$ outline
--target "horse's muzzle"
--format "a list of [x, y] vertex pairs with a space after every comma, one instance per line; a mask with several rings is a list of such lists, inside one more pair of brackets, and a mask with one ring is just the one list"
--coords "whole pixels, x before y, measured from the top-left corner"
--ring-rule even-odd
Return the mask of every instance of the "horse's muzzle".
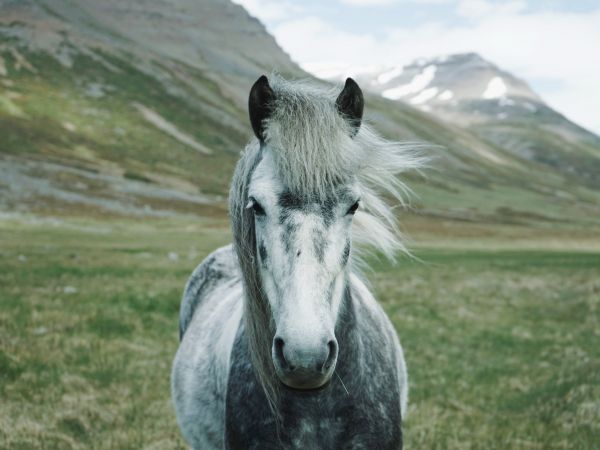
[[276, 372], [281, 381], [286, 385], [292, 388], [299, 389], [316, 389], [321, 387], [329, 381], [333, 373], [337, 361], [338, 351], [338, 344], [335, 338], [329, 340], [319, 345], [315, 345], [310, 347], [299, 347], [286, 342], [281, 336], [276, 336], [273, 341], [272, 352], [272, 357]]

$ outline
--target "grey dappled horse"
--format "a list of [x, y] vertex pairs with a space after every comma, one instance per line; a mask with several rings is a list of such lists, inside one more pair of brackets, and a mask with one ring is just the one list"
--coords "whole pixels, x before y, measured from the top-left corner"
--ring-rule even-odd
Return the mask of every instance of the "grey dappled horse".
[[340, 94], [304, 82], [288, 82], [276, 76], [260, 77], [252, 87], [249, 99], [250, 119], [256, 138], [245, 148], [234, 174], [230, 195], [230, 211], [234, 244], [216, 250], [195, 269], [187, 284], [180, 309], [180, 345], [172, 368], [172, 392], [177, 418], [185, 439], [195, 449], [400, 449], [402, 445], [401, 422], [407, 407], [407, 374], [403, 352], [393, 326], [368, 289], [358, 270], [359, 249], [366, 245], [391, 256], [402, 247], [389, 199], [401, 200], [406, 189], [396, 176], [404, 170], [418, 168], [421, 160], [408, 146], [382, 139], [362, 122], [363, 96], [357, 84], [349, 78]]

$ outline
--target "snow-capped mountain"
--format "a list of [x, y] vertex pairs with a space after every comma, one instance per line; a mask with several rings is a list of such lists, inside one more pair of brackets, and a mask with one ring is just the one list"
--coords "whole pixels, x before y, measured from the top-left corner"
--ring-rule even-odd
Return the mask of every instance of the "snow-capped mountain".
[[393, 101], [401, 102], [431, 114], [444, 121], [468, 130], [497, 148], [501, 148], [518, 157], [546, 165], [566, 174], [576, 174], [595, 185], [600, 185], [600, 150], [600, 138], [572, 122], [546, 104], [540, 96], [524, 81], [474, 53], [465, 53], [426, 59], [420, 59], [406, 66], [377, 67], [373, 66], [353, 67], [334, 66], [324, 67], [315, 66], [306, 68], [319, 77], [340, 82], [348, 76], [354, 77], [364, 89]]
[[542, 99], [528, 86], [526, 82], [499, 68], [475, 53], [466, 53], [427, 59], [419, 59], [406, 66], [376, 67], [315, 67], [314, 73], [319, 77], [338, 81], [348, 76], [353, 76], [366, 89], [391, 100], [399, 100], [425, 111], [430, 111], [454, 122], [470, 123], [488, 120], [492, 117], [502, 120], [513, 114], [534, 112], [544, 105]]

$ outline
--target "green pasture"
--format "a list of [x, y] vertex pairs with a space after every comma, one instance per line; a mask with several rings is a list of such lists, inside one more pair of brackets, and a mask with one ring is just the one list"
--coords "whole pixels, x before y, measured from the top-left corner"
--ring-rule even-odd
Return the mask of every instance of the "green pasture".
[[[0, 449], [184, 449], [170, 404], [169, 379], [171, 362], [178, 343], [177, 318], [181, 291], [191, 270], [210, 250], [229, 241], [226, 222], [213, 220], [113, 221], [3, 219], [0, 223]], [[600, 441], [600, 252], [543, 246], [534, 249], [482, 239], [474, 247], [438, 240], [421, 241], [415, 238], [414, 259], [401, 258], [395, 267], [377, 260], [369, 276], [373, 288], [395, 324], [405, 349], [411, 385], [409, 414], [405, 426], [405, 449], [594, 449]]]

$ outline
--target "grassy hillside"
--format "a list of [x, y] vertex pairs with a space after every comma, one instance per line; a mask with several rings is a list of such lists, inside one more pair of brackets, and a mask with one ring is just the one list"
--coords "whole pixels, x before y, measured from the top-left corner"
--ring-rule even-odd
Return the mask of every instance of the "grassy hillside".
[[[76, 57], [71, 68], [64, 67], [51, 57], [43, 53], [27, 53], [27, 60], [37, 71], [15, 70], [14, 75], [6, 79], [0, 110], [0, 129], [3, 136], [0, 154], [46, 160], [102, 172], [113, 173], [132, 179], [221, 194], [226, 191], [231, 168], [239, 150], [248, 137], [218, 121], [209, 114], [184, 102], [168, 93], [160, 83], [123, 60], [103, 56], [117, 71], [106, 69], [85, 55]], [[145, 119], [139, 110], [140, 105], [153, 111], [205, 148], [205, 152], [195, 150]], [[240, 114], [231, 104], [221, 100], [218, 107]], [[210, 81], [202, 79], [198, 73], [198, 79], [210, 87]], [[6, 58], [10, 71], [10, 60]]]
[[[269, 73], [273, 67], [292, 77], [307, 76], [280, 50], [262, 26], [237, 6], [215, 0], [197, 3], [181, 1], [181, 8], [195, 14], [189, 23], [179, 24], [176, 11], [159, 1], [148, 6], [146, 20], [133, 5], [84, 1], [69, 10], [62, 0], [27, 1], [3, 6], [7, 13], [0, 20], [0, 207], [3, 211], [58, 215], [126, 216], [163, 217], [184, 214], [224, 217], [227, 189], [237, 155], [251, 136], [246, 110], [246, 94], [259, 73]], [[417, 194], [413, 211], [424, 219], [531, 224], [545, 228], [551, 227], [597, 229], [600, 221], [600, 193], [587, 178], [578, 176], [577, 169], [585, 159], [586, 174], [599, 159], [593, 142], [570, 148], [552, 137], [532, 136], [526, 125], [507, 125], [508, 129], [464, 129], [439, 120], [406, 105], [373, 96], [367, 96], [366, 118], [390, 139], [428, 143], [425, 150], [433, 159], [425, 178], [409, 174], [409, 182]], [[504, 142], [517, 136], [537, 151], [539, 162], [519, 157], [519, 151], [508, 151]], [[206, 25], [203, 34], [192, 34], [208, 12], [224, 19], [219, 25]], [[227, 27], [231, 28], [218, 56], [211, 42]], [[271, 49], [265, 58], [251, 58], [253, 48]], [[551, 162], [542, 159], [556, 156], [559, 147], [565, 157]], [[148, 34], [148, 19], [161, 38]]]
[[[4, 221], [0, 223], [0, 398], [0, 449], [62, 449], [184, 448], [170, 403], [169, 382], [170, 363], [178, 345], [178, 306], [183, 284], [192, 269], [209, 251], [230, 239], [221, 221], [168, 219], [143, 223], [130, 221]], [[416, 234], [421, 245], [414, 250], [419, 260], [402, 259], [397, 267], [377, 262], [370, 277], [377, 295], [393, 321], [405, 348], [411, 383], [409, 416], [405, 426], [406, 448], [433, 449], [492, 448], [594, 449], [600, 437], [600, 352], [598, 348], [598, 319], [600, 250], [573, 250], [577, 240], [562, 248], [530, 251], [513, 237], [469, 239], [469, 247], [454, 239], [433, 238], [424, 231]], [[539, 248], [555, 246], [555, 236], [537, 234]]]
[[[14, 170], [14, 166], [27, 161], [30, 170], [22, 175], [40, 176], [62, 192], [80, 194], [82, 202], [67, 202], [60, 195], [31, 195], [24, 199], [18, 195], [2, 195], [6, 206], [44, 213], [61, 211], [90, 213], [96, 210], [118, 214], [137, 213], [148, 205], [153, 209], [208, 214], [215, 209], [223, 211], [229, 181], [238, 152], [250, 137], [243, 108], [223, 100], [210, 106], [228, 111], [237, 121], [235, 126], [228, 126], [194, 103], [187, 103], [168, 92], [160, 82], [121, 59], [103, 54], [104, 60], [119, 71], [107, 69], [86, 55], [75, 56], [72, 68], [64, 67], [46, 53], [25, 53], [21, 55], [35, 71], [21, 67], [17, 70], [10, 51], [4, 50], [5, 64], [10, 75], [1, 80], [5, 87], [1, 95], [0, 128], [4, 138], [0, 144], [1, 159], [7, 170], [21, 174], [24, 169]], [[389, 138], [432, 143], [427, 152], [434, 157], [426, 179], [413, 177], [412, 182], [419, 199], [414, 205], [424, 213], [468, 220], [500, 221], [513, 220], [520, 215], [527, 220], [589, 224], [594, 225], [599, 201], [598, 193], [533, 163], [525, 162], [502, 150], [489, 145], [460, 129], [451, 127], [408, 107], [369, 97], [367, 117]], [[200, 146], [200, 151], [147, 119], [145, 110], [161, 118]], [[196, 73], [197, 78], [218, 95], [218, 88]], [[102, 201], [108, 198], [124, 205], [106, 208]], [[172, 191], [184, 193], [189, 196], [178, 199]], [[201, 206], [189, 201], [195, 194]], [[57, 164], [53, 171], [45, 163]], [[31, 189], [25, 182], [21, 190]]]

